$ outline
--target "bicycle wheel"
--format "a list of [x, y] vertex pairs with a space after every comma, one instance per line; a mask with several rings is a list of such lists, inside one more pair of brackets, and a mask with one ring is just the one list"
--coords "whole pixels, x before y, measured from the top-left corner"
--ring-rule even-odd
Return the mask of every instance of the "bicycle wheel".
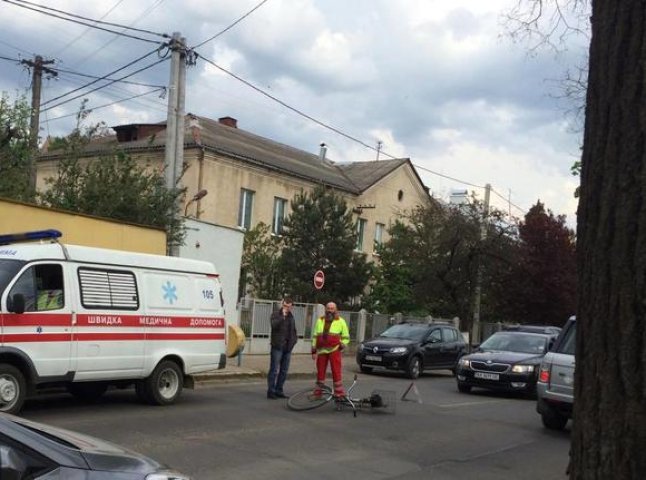
[[290, 396], [287, 402], [288, 407], [293, 410], [300, 411], [315, 409], [331, 401], [333, 397], [333, 393], [331, 388], [323, 385], [321, 395], [314, 395], [314, 387], [302, 390]]

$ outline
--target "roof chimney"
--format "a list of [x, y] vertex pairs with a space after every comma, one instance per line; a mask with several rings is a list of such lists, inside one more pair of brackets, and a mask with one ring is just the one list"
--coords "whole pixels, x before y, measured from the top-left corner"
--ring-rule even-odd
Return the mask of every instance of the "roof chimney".
[[227, 117], [222, 117], [218, 120], [220, 124], [233, 128], [237, 128], [237, 119], [234, 118], [229, 116], [225, 116]]
[[327, 150], [327, 147], [325, 143], [321, 143], [320, 146], [319, 160], [322, 162], [325, 161], [326, 154]]

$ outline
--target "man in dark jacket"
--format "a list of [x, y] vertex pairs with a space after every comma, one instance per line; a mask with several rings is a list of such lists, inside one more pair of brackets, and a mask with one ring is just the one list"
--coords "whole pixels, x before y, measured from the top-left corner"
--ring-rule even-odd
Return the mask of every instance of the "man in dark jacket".
[[297, 333], [295, 325], [295, 321], [292, 312], [293, 300], [286, 296], [282, 301], [281, 308], [271, 314], [271, 341], [270, 364], [268, 375], [268, 383], [267, 398], [271, 399], [282, 398], [288, 398], [284, 393], [283, 388], [287, 375], [291, 357], [291, 353], [297, 341]]

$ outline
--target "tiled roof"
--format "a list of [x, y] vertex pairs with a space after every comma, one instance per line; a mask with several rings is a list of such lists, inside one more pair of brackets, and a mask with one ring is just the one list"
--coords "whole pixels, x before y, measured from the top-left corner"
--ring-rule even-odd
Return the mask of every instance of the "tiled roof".
[[354, 162], [346, 164], [339, 164], [338, 166], [360, 191], [364, 191], [384, 177], [402, 165], [408, 162], [408, 159], [392, 159], [390, 160], [369, 161], [359, 162]]
[[[241, 129], [221, 124], [218, 121], [189, 114], [185, 118], [185, 146], [190, 147], [199, 145], [209, 150], [253, 164], [259, 165], [309, 180], [315, 182], [320, 182], [357, 195], [409, 160], [401, 159], [366, 162], [356, 162], [348, 164], [336, 164], [328, 160], [321, 161], [319, 156], [251, 133]], [[166, 130], [162, 130], [146, 138], [127, 142], [117, 142], [116, 136], [103, 138], [87, 146], [84, 152], [89, 155], [97, 154], [119, 148], [125, 151], [155, 149], [163, 149], [166, 139]], [[198, 144], [192, 133], [192, 124], [196, 119], [199, 125], [200, 138]], [[40, 159], [55, 157], [61, 152], [51, 151], [41, 155]]]

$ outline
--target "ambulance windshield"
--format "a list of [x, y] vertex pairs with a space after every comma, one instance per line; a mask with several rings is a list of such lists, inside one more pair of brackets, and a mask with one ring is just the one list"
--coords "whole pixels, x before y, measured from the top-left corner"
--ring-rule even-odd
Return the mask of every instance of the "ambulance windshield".
[[7, 286], [17, 273], [22, 267], [26, 262], [24, 261], [16, 260], [0, 259], [0, 295], [2, 294]]

